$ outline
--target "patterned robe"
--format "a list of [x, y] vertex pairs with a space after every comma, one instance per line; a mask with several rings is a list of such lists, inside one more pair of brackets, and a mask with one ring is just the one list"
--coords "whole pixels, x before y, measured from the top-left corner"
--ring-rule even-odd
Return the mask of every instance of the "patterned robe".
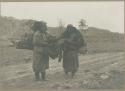
[[34, 33], [33, 40], [33, 47], [34, 45], [33, 52], [33, 71], [38, 72], [43, 72], [47, 69], [49, 68], [49, 62], [48, 47], [48, 40], [50, 35], [47, 33], [43, 33], [39, 31], [37, 31]]

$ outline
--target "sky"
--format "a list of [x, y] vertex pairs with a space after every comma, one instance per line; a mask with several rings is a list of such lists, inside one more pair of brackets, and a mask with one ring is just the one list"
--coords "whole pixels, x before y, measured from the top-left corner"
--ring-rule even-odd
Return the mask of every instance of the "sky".
[[124, 33], [124, 2], [122, 1], [92, 1], [87, 2], [83, 1], [85, 2], [2, 2], [1, 5], [1, 12], [2, 16], [5, 16], [14, 17], [18, 19], [27, 19], [42, 20], [46, 22], [48, 26], [53, 27], [58, 26], [60, 19], [65, 25], [66, 26], [68, 24], [72, 24], [77, 27], [78, 27], [78, 22], [82, 19], [86, 20], [88, 26], [91, 26], [100, 28], [107, 29], [113, 32], [117, 32]]

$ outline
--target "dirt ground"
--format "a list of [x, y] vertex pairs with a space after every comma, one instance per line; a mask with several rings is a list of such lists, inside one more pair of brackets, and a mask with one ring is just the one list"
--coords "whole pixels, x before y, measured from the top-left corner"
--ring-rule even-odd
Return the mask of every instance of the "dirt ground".
[[76, 89], [120, 89], [124, 88], [124, 75], [125, 71], [124, 52], [115, 52], [87, 54], [83, 55], [80, 54], [79, 57], [80, 66], [78, 71], [73, 79], [72, 79], [64, 74], [62, 66], [62, 62], [60, 63], [58, 63], [57, 59], [54, 60], [50, 59], [50, 67], [48, 71], [47, 69], [47, 81], [39, 81], [37, 82], [34, 80], [34, 76], [32, 70], [32, 51], [26, 50], [16, 49], [12, 47], [1, 47], [0, 50], [0, 89], [6, 90], [15, 89], [40, 89], [60, 90], [61, 89], [67, 90]]

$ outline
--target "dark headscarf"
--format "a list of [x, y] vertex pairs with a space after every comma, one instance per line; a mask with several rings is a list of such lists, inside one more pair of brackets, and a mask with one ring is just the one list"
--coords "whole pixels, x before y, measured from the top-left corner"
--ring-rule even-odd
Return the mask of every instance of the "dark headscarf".
[[74, 30], [73, 25], [69, 24], [68, 26], [67, 24], [67, 27], [63, 34], [63, 37], [68, 38], [71, 34], [73, 31]]
[[40, 31], [45, 32], [47, 30], [47, 26], [45, 22], [41, 21], [35, 21], [32, 28], [34, 32], [35, 31]]

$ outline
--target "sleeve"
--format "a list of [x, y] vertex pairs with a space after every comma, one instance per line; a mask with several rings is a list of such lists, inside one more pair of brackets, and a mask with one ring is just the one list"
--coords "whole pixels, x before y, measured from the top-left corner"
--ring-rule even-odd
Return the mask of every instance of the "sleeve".
[[48, 41], [52, 41], [55, 40], [55, 37], [51, 35], [48, 33], [46, 33], [47, 39]]
[[36, 46], [47, 46], [48, 44], [48, 42], [42, 39], [42, 35], [40, 33], [36, 32], [33, 37], [33, 45]]
[[80, 47], [84, 46], [85, 42], [83, 37], [81, 33], [79, 33], [78, 44], [79, 48]]

